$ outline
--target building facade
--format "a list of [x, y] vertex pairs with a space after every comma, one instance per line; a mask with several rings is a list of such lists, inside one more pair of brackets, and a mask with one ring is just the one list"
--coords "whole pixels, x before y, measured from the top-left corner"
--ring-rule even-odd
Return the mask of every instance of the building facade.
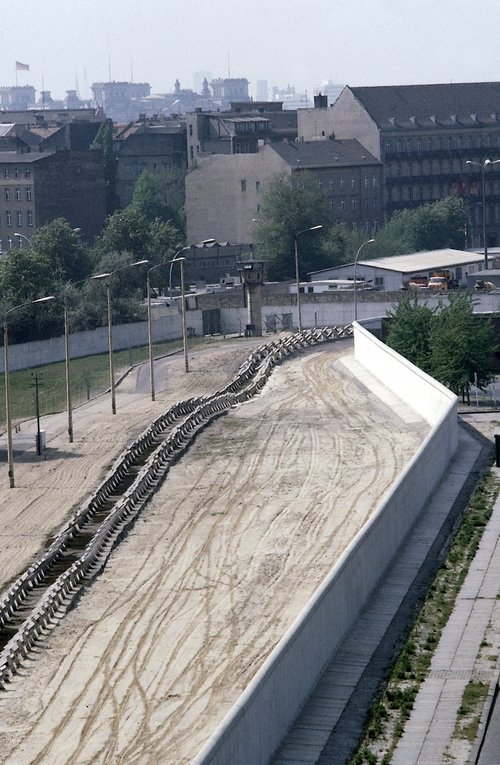
[[311, 111], [299, 115], [299, 134], [310, 139], [315, 132], [315, 121], [325, 135], [315, 135], [319, 138], [332, 134], [337, 138], [355, 138], [383, 163], [384, 172], [384, 219], [388, 220], [395, 211], [437, 201], [451, 195], [463, 198], [468, 204], [468, 220], [464, 222], [468, 229], [470, 246], [483, 246], [483, 179], [485, 184], [484, 193], [487, 244], [491, 247], [500, 243], [500, 164], [484, 166], [485, 160], [495, 160], [500, 157], [500, 82], [429, 85], [366, 87], [345, 87], [331, 107], [324, 109], [320, 119]]
[[382, 164], [355, 140], [333, 141], [281, 142], [260, 144], [256, 153], [240, 154], [200, 154], [196, 165], [191, 168], [186, 178], [186, 208], [188, 241], [195, 242], [210, 238], [224, 241], [248, 243], [253, 241], [264, 191], [272, 179], [280, 175], [292, 177], [300, 184], [303, 175], [314, 180], [329, 200], [334, 219], [351, 227], [355, 225], [372, 232], [377, 229], [382, 212]]
[[144, 118], [139, 122], [131, 124], [114, 126], [113, 147], [117, 162], [117, 174], [116, 189], [121, 208], [127, 206], [132, 200], [135, 184], [141, 173], [147, 170], [154, 174], [165, 172], [178, 168], [184, 169], [186, 165], [186, 126], [184, 121], [161, 118]]
[[17, 154], [13, 152], [0, 152], [0, 248], [2, 252], [23, 245], [24, 238], [29, 240], [41, 226], [59, 217], [64, 217], [71, 227], [81, 229], [83, 239], [90, 242], [101, 232], [105, 219], [104, 177], [102, 153], [100, 149], [91, 149], [83, 151], [65, 151]]

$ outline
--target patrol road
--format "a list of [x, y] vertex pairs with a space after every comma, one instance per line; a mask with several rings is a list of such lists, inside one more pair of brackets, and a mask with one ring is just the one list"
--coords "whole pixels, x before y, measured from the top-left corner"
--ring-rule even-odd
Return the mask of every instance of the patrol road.
[[[90, 589], [0, 698], [0, 744], [4, 763], [19, 765], [26, 763], [189, 763], [367, 518], [428, 431], [428, 425], [409, 412], [403, 419], [355, 378], [350, 340], [306, 351], [277, 368], [262, 393], [209, 426], [172, 470], [135, 527], [112, 556], [103, 574]], [[10, 570], [35, 546], [23, 541], [26, 529], [49, 523], [50, 514], [65, 516], [56, 500], [87, 493], [114, 455], [170, 402], [215, 389], [232, 377], [252, 345], [220, 343], [192, 354], [190, 375], [184, 375], [182, 357], [169, 359], [165, 370], [169, 390], [154, 404], [136, 393], [137, 373], [119, 388], [117, 417], [103, 409], [74, 423], [79, 435], [71, 458], [56, 453], [63, 448], [63, 433], [48, 443], [53, 452], [47, 463], [19, 463], [16, 474], [22, 489], [5, 495], [26, 503], [17, 526], [10, 508]], [[37, 522], [31, 515], [37, 503], [41, 509]], [[35, 541], [44, 535], [35, 530]]]

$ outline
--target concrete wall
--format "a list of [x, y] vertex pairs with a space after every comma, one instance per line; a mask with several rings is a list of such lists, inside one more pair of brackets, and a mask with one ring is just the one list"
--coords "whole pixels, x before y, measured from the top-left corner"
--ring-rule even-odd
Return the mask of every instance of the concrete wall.
[[[352, 626], [383, 574], [384, 570], [398, 550], [445, 470], [456, 448], [457, 434], [456, 398], [444, 388], [392, 352], [386, 354], [383, 345], [357, 323], [355, 329], [355, 356], [403, 399], [409, 397], [404, 389], [408, 384], [419, 399], [416, 403], [423, 415], [433, 423], [429, 434], [411, 461], [366, 524], [333, 567], [331, 572], [271, 654], [237, 702], [191, 765], [262, 765], [268, 761], [283, 739], [289, 727], [312, 691], [323, 669]], [[390, 366], [391, 374], [384, 372], [384, 364]]]
[[[9, 346], [9, 370], [12, 371], [64, 361], [64, 340], [62, 336], [43, 341], [39, 341]], [[108, 352], [108, 330], [106, 326], [97, 329], [71, 334], [69, 340], [69, 350], [71, 358], [90, 356]], [[113, 347], [115, 351], [148, 345], [147, 329], [147, 322], [138, 322], [129, 324], [113, 326]], [[182, 320], [180, 315], [162, 317], [152, 322], [152, 334], [154, 343], [182, 338]], [[187, 327], [199, 337], [202, 333], [202, 320], [201, 311], [188, 312]], [[4, 372], [3, 353], [0, 360], [0, 373]]]
[[[234, 334], [243, 333], [247, 322], [247, 309], [242, 305], [242, 292], [235, 290], [219, 295], [188, 296], [187, 326], [190, 333], [200, 337], [203, 332], [202, 309], [220, 308], [221, 328], [223, 334]], [[301, 300], [302, 323], [304, 328], [308, 328], [350, 324], [354, 318], [353, 293], [348, 291], [337, 294], [302, 295]], [[9, 366], [12, 371], [56, 362], [64, 360], [63, 337], [43, 341], [9, 346]], [[293, 327], [297, 327], [296, 295], [276, 294], [265, 285], [263, 291], [262, 323], [265, 332], [266, 318], [277, 319], [277, 329], [281, 329], [280, 318], [292, 314]], [[381, 293], [373, 291], [357, 291], [357, 313], [360, 321], [382, 316], [392, 309], [402, 293]], [[108, 352], [107, 327], [74, 334], [70, 336], [70, 353], [73, 358]], [[138, 322], [133, 324], [113, 327], [113, 344], [116, 351], [147, 344], [147, 322]], [[181, 313], [170, 313], [153, 321], [153, 338], [155, 342], [182, 338]], [[499, 294], [480, 294], [476, 296], [475, 313], [491, 313], [499, 310], [500, 298]], [[446, 301], [445, 296], [424, 297], [430, 308]], [[3, 355], [0, 353], [0, 373], [3, 373]]]

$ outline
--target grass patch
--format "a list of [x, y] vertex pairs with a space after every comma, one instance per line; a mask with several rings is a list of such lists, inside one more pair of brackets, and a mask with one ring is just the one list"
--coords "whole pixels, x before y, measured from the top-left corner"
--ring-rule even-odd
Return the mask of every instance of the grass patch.
[[[478, 547], [485, 527], [491, 515], [498, 490], [497, 483], [492, 475], [488, 473], [481, 481], [471, 500], [445, 560], [438, 571], [406, 640], [405, 644], [391, 670], [384, 688], [368, 714], [363, 734], [356, 753], [350, 761], [350, 765], [388, 764], [409, 718], [420, 686], [427, 674], [433, 654], [453, 608], [456, 599]], [[467, 687], [461, 707], [460, 736], [473, 741], [481, 715], [477, 710], [482, 708], [489, 686], [478, 682], [471, 682]]]
[[465, 739], [471, 743], [473, 743], [476, 737], [482, 711], [489, 687], [487, 683], [475, 681], [470, 681], [467, 685], [464, 691], [453, 734], [455, 738]]
[[[34, 368], [10, 372], [11, 408], [13, 422], [26, 420], [35, 416], [35, 395], [34, 374], [38, 377], [40, 414], [45, 415], [66, 409], [66, 370], [64, 361]], [[73, 406], [83, 403], [106, 390], [109, 386], [109, 357], [107, 353], [92, 356], [71, 359], [70, 367], [72, 400]], [[148, 345], [120, 351], [116, 351], [113, 355], [115, 377], [128, 368], [149, 359]], [[154, 345], [154, 356], [157, 358], [182, 348], [182, 340]], [[0, 373], [0, 424], [5, 424], [5, 377]], [[210, 340], [203, 338], [191, 338], [189, 342], [190, 347]]]

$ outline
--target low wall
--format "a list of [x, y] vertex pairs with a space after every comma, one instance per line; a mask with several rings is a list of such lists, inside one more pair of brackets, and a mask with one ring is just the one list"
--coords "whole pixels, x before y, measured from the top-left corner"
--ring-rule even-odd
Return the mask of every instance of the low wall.
[[[408, 465], [386, 495], [372, 516], [335, 564], [333, 569], [286, 634], [272, 652], [242, 695], [191, 765], [262, 765], [270, 760], [313, 689], [324, 668], [351, 628], [410, 530], [447, 467], [457, 445], [457, 400], [448, 391], [393, 352], [387, 354], [385, 346], [357, 323], [355, 329], [355, 357], [403, 400], [411, 398], [403, 388], [409, 387], [419, 401], [411, 401], [432, 425], [430, 432]], [[384, 372], [384, 365], [390, 366], [390, 372]]]

